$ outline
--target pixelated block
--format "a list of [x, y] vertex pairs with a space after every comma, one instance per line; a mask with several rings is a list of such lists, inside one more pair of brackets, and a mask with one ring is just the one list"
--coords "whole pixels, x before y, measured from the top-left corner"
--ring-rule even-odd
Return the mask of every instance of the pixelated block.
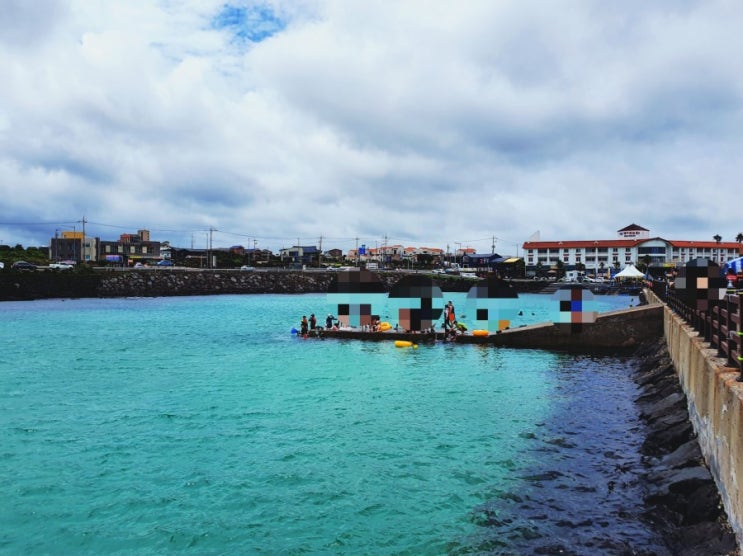
[[[550, 313], [551, 319], [555, 324], [568, 323], [572, 325], [579, 325], [596, 322], [597, 314], [596, 305], [594, 295], [589, 289], [578, 286], [569, 286], [558, 290], [551, 296], [555, 303], [554, 308]], [[580, 326], [572, 328], [574, 332], [580, 330]]]
[[370, 325], [372, 321], [371, 316], [374, 312], [379, 312], [386, 296], [383, 284], [377, 275], [370, 271], [363, 270], [359, 271], [343, 271], [336, 274], [328, 287], [327, 300], [329, 305], [337, 307], [336, 313], [339, 321], [343, 326], [356, 327]]
[[371, 325], [372, 321], [372, 308], [371, 304], [339, 304], [337, 314], [339, 322], [344, 326], [358, 327], [365, 325]]
[[428, 277], [416, 275], [404, 277], [395, 284], [389, 294], [390, 303], [397, 312], [399, 325], [405, 330], [420, 331], [432, 328], [443, 312], [444, 304], [441, 289]]
[[710, 310], [711, 302], [723, 299], [727, 291], [727, 282], [720, 267], [714, 262], [705, 258], [698, 258], [691, 261], [679, 270], [679, 274], [675, 281], [675, 288], [676, 294], [689, 308], [705, 311]]
[[351, 294], [374, 293], [385, 293], [384, 286], [379, 277], [376, 273], [366, 270], [360, 270], [358, 271], [340, 271], [335, 274], [328, 287], [327, 293], [342, 293]]
[[475, 316], [474, 322], [469, 323], [474, 329], [495, 330], [504, 330], [510, 326], [510, 321], [518, 315], [519, 307], [518, 293], [503, 280], [496, 278], [482, 280], [473, 285], [468, 292], [466, 302], [466, 313]]

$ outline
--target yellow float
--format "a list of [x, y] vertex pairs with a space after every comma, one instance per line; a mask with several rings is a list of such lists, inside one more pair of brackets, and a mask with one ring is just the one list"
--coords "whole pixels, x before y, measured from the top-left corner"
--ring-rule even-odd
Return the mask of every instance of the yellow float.
[[410, 341], [400, 340], [396, 340], [394, 343], [395, 347], [402, 348], [410, 347], [417, 348], [417, 345]]
[[478, 336], [482, 337], [490, 335], [488, 330], [478, 329], [476, 329], [472, 331], [472, 335], [474, 336]]
[[386, 331], [390, 330], [392, 327], [390, 323], [388, 322], [381, 322], [378, 326], [378, 330], [383, 332]]

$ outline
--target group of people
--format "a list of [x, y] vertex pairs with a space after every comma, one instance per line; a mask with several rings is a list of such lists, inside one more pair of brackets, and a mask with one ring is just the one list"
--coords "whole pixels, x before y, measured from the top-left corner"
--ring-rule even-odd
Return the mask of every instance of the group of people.
[[[310, 314], [309, 320], [306, 315], [303, 315], [300, 324], [300, 335], [304, 336], [308, 335], [310, 331], [314, 331], [323, 327], [317, 327], [317, 319], [314, 314]], [[325, 325], [325, 329], [331, 329], [334, 325], [334, 321], [335, 317], [329, 313], [326, 318]]]
[[[457, 322], [455, 308], [451, 299], [445, 306], [443, 312], [444, 321], [443, 326], [446, 336], [454, 336], [461, 331], [460, 326]], [[315, 314], [311, 314], [309, 318], [303, 314], [300, 324], [300, 335], [305, 337], [319, 329], [324, 329], [318, 326]], [[325, 329], [331, 329], [339, 324], [335, 322], [335, 318], [332, 314], [328, 314], [325, 323]], [[377, 331], [379, 327], [379, 318], [377, 317], [369, 328], [372, 331]], [[398, 330], [397, 324], [393, 329]]]

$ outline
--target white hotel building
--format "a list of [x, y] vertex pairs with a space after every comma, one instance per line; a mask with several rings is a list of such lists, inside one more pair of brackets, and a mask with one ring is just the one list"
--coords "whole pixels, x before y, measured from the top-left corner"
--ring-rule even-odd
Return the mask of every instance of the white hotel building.
[[638, 265], [649, 261], [651, 267], [675, 268], [699, 257], [710, 259], [721, 266], [727, 261], [740, 257], [743, 250], [740, 243], [732, 242], [669, 240], [658, 237], [651, 238], [649, 230], [634, 224], [618, 230], [618, 238], [605, 240], [555, 241], [528, 241], [523, 244], [525, 266], [527, 275], [533, 275], [539, 267], [547, 271], [561, 260], [564, 270], [575, 270], [580, 263], [587, 273], [605, 273], [612, 269], [621, 269], [630, 264]]

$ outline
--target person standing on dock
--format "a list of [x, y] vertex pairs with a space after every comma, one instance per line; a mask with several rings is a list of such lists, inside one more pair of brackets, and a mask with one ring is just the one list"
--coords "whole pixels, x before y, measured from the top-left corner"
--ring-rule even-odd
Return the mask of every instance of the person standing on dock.
[[314, 314], [311, 314], [309, 321], [309, 327], [311, 331], [314, 331], [316, 329], [317, 321], [317, 320]]
[[448, 321], [448, 327], [451, 328], [455, 327], [456, 321], [455, 309], [451, 299], [446, 306], [445, 311], [445, 317]]
[[300, 325], [300, 334], [305, 337], [307, 336], [308, 332], [308, 321], [306, 315], [303, 315]]

